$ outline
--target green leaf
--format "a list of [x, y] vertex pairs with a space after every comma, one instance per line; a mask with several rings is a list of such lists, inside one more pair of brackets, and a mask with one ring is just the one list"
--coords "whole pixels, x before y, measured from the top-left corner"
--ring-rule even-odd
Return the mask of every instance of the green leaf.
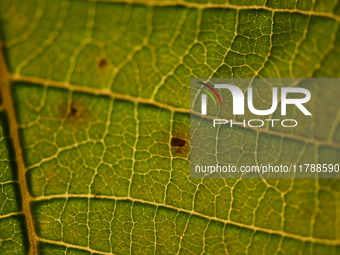
[[[336, 1], [259, 1], [237, 0], [157, 1], [133, 0], [126, 3], [117, 0], [97, 1], [66, 0], [48, 1], [41, 0], [13, 1], [0, 0], [0, 11], [2, 52], [0, 59], [1, 116], [0, 125], [0, 254], [250, 254], [340, 254], [340, 181], [336, 179], [191, 179], [189, 171], [189, 83], [190, 77], [340, 77], [339, 44], [340, 7]], [[226, 134], [230, 161], [252, 162], [258, 159], [301, 162], [308, 159], [316, 162], [323, 156], [340, 158], [340, 113], [337, 99], [340, 94], [330, 91], [318, 107], [327, 107], [327, 102], [332, 102], [329, 115], [319, 117], [327, 124], [326, 132], [313, 131], [313, 123], [305, 123], [306, 131], [293, 134], [278, 129], [273, 134], [251, 129], [236, 129]]]

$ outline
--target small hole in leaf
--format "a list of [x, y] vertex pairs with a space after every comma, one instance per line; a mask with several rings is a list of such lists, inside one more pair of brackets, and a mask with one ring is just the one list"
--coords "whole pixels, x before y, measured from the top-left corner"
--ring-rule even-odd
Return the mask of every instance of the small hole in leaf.
[[174, 147], [184, 147], [186, 145], [186, 141], [183, 139], [175, 137], [172, 137], [171, 140], [171, 146]]

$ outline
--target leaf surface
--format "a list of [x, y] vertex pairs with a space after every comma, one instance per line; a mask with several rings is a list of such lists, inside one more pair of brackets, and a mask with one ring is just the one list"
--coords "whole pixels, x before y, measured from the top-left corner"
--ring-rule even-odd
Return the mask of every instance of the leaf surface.
[[[0, 5], [1, 36], [3, 51], [0, 61], [1, 102], [0, 141], [0, 254], [7, 254], [89, 254], [340, 254], [340, 182], [336, 179], [190, 179], [189, 174], [189, 81], [190, 77], [339, 77], [339, 11], [337, 1], [175, 1], [139, 1], [126, 3], [118, 1], [9, 1], [1, 0]], [[319, 107], [329, 107], [329, 115], [315, 118], [293, 134], [278, 130], [235, 129], [223, 134], [227, 160], [231, 163], [240, 162], [252, 164], [261, 161], [281, 163], [318, 162], [321, 157], [340, 158], [340, 115], [338, 100], [339, 90], [322, 93]], [[319, 120], [329, 124], [322, 129], [314, 128]]]

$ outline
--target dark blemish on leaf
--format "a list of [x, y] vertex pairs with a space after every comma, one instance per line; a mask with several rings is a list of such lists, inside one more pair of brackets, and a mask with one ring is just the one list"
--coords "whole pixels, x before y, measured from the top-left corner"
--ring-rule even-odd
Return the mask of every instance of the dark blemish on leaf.
[[68, 114], [69, 119], [71, 117], [75, 117], [77, 115], [78, 111], [76, 107], [72, 106], [71, 105], [69, 116]]
[[50, 173], [48, 179], [50, 179], [56, 176], [56, 173]]
[[84, 115], [84, 106], [79, 103], [81, 102], [76, 101], [72, 101], [70, 105], [68, 110], [67, 119], [71, 119], [75, 120], [76, 119], [81, 120]]
[[187, 158], [190, 150], [190, 144], [188, 140], [183, 138], [179, 138], [182, 136], [173, 136], [170, 142], [172, 154], [176, 157]]
[[184, 147], [186, 145], [186, 141], [183, 139], [175, 137], [172, 137], [171, 140], [171, 146], [174, 147]]
[[182, 158], [187, 160], [189, 158], [190, 150], [190, 127], [188, 122], [187, 124], [188, 116], [189, 115], [183, 114], [176, 114], [173, 121], [172, 131], [171, 136], [170, 145], [171, 153], [173, 157]]
[[61, 120], [65, 125], [65, 127], [69, 127], [73, 129], [83, 130], [83, 127], [85, 127], [89, 116], [89, 110], [86, 104], [80, 100], [74, 100], [70, 103], [67, 101], [62, 101], [62, 102], [59, 106], [59, 112]]
[[100, 60], [99, 63], [99, 67], [100, 69], [104, 69], [108, 64], [106, 59], [104, 58]]

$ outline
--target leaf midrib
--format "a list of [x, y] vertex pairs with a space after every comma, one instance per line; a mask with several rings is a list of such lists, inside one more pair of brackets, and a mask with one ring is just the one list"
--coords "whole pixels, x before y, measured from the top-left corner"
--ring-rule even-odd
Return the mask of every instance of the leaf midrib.
[[[31, 201], [33, 201], [33, 197], [29, 194], [28, 185], [26, 178], [26, 170], [23, 157], [19, 134], [19, 128], [18, 123], [16, 119], [16, 115], [13, 101], [11, 91], [11, 84], [9, 72], [6, 64], [4, 54], [2, 49], [0, 52], [0, 89], [3, 102], [4, 109], [7, 113], [9, 122], [9, 130], [11, 139], [13, 146], [18, 169], [18, 182], [20, 189], [22, 204], [23, 213], [25, 217], [27, 229], [28, 240], [30, 245], [29, 252], [30, 255], [36, 254], [38, 253], [37, 242], [37, 235], [35, 231], [32, 212], [31, 211]], [[0, 37], [0, 48], [3, 49], [2, 39]]]

